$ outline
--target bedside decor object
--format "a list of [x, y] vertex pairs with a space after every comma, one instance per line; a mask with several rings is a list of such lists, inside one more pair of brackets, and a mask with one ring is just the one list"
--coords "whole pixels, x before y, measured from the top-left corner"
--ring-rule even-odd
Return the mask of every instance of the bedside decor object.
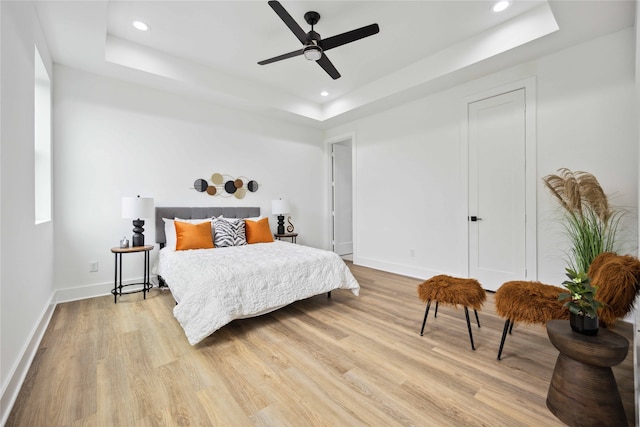
[[277, 230], [277, 234], [285, 234], [284, 221], [284, 215], [289, 213], [290, 209], [288, 201], [281, 199], [276, 200], [272, 200], [272, 214], [277, 215], [278, 223]]
[[129, 241], [125, 236], [120, 242], [120, 248], [128, 248], [129, 246]]
[[590, 280], [586, 273], [582, 272], [577, 273], [567, 267], [566, 274], [569, 280], [565, 280], [562, 284], [567, 288], [569, 292], [560, 293], [558, 297], [559, 301], [569, 300], [564, 303], [564, 307], [568, 308], [570, 313], [570, 326], [573, 331], [586, 335], [596, 335], [598, 332], [598, 318], [597, 311], [603, 305], [595, 299], [597, 288], [591, 285]]
[[195, 180], [193, 188], [199, 192], [205, 192], [209, 195], [213, 196], [234, 197], [238, 199], [242, 199], [246, 196], [247, 192], [256, 192], [259, 187], [258, 182], [254, 180], [250, 180], [245, 177], [240, 177], [234, 178], [230, 175], [215, 173], [210, 178], [211, 184], [205, 179], [200, 178]]
[[139, 247], [144, 246], [144, 218], [152, 218], [154, 214], [154, 205], [153, 198], [142, 198], [138, 195], [137, 197], [122, 197], [122, 217], [133, 219], [133, 235], [131, 243], [133, 247]]
[[288, 216], [287, 221], [289, 225], [286, 227], [287, 233], [293, 233], [294, 231], [294, 227], [291, 221], [291, 216]]

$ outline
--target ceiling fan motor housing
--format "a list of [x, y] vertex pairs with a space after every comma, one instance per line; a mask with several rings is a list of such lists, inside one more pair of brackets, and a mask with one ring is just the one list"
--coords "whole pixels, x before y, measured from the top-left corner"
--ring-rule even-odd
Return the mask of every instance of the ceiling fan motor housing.
[[307, 23], [312, 26], [316, 25], [320, 18], [320, 14], [318, 12], [312, 11], [308, 11], [310, 12], [305, 13], [304, 18]]
[[311, 44], [312, 43], [317, 45], [321, 39], [321, 38], [320, 34], [312, 30], [311, 31], [307, 33], [307, 45]]

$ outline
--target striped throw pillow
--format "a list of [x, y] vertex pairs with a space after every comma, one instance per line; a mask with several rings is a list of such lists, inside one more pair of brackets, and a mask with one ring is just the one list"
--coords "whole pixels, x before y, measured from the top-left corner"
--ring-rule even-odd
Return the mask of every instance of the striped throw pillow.
[[212, 219], [214, 231], [214, 243], [215, 247], [243, 246], [247, 244], [245, 230], [245, 225], [244, 220], [240, 219], [218, 217]]

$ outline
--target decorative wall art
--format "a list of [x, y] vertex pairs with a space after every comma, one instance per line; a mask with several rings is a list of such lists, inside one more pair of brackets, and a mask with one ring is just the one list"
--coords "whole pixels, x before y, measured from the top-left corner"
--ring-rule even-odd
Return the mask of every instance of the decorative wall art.
[[251, 192], [256, 192], [260, 186], [256, 180], [250, 180], [244, 176], [236, 178], [234, 178], [229, 175], [217, 173], [215, 173], [210, 177], [210, 182], [205, 179], [197, 179], [194, 183], [194, 189], [199, 192], [205, 192], [211, 196], [234, 197], [241, 199], [245, 197], [248, 191]]

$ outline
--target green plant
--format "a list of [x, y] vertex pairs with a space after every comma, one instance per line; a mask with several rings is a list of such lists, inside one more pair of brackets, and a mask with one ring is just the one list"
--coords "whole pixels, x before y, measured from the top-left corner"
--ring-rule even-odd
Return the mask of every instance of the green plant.
[[579, 171], [573, 172], [567, 168], [558, 169], [558, 175], [549, 175], [543, 178], [544, 183], [563, 209], [564, 225], [567, 236], [571, 244], [571, 248], [567, 252], [569, 265], [573, 271], [588, 271], [589, 267], [596, 256], [603, 252], [613, 251], [618, 227], [623, 212], [611, 209], [607, 197], [596, 178], [590, 173]]
[[570, 312], [577, 315], [586, 316], [593, 318], [597, 317], [597, 311], [603, 304], [594, 298], [598, 287], [590, 285], [590, 279], [585, 272], [576, 272], [568, 268], [566, 268], [566, 275], [569, 279], [562, 283], [570, 292], [559, 294], [559, 300], [562, 301], [568, 299], [563, 305], [568, 308]]

